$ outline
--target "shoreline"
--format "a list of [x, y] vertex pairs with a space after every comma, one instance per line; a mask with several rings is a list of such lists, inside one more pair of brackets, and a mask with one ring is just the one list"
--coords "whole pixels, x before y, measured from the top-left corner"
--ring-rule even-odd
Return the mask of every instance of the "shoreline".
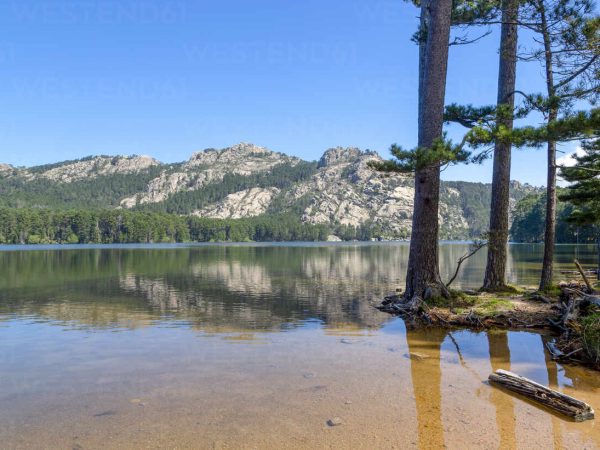
[[591, 352], [586, 347], [582, 334], [581, 321], [586, 319], [588, 312], [580, 314], [578, 309], [587, 309], [588, 305], [580, 306], [577, 300], [567, 294], [574, 284], [569, 284], [560, 291], [560, 295], [552, 294], [541, 294], [534, 290], [512, 293], [492, 293], [469, 291], [452, 291], [453, 298], [449, 300], [431, 299], [427, 301], [420, 300], [416, 303], [405, 301], [400, 293], [386, 297], [381, 304], [373, 306], [378, 310], [403, 318], [408, 327], [421, 328], [466, 329], [483, 331], [492, 329], [515, 330], [544, 330], [551, 334], [553, 339], [547, 343], [547, 349], [553, 359], [560, 362], [581, 365], [600, 371], [597, 353]]

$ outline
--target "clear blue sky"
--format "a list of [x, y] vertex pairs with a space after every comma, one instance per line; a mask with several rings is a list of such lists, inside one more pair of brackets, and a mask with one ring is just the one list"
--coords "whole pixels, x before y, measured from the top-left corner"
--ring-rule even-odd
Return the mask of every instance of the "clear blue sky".
[[[418, 10], [401, 0], [253, 0], [145, 0], [86, 1], [82, 0], [7, 0], [0, 3], [0, 162], [22, 165], [32, 165], [97, 154], [147, 154], [167, 162], [186, 160], [192, 152], [209, 147], [221, 148], [244, 140], [307, 159], [316, 159], [329, 147], [341, 145], [373, 149], [386, 156], [391, 142], [410, 148], [416, 145], [417, 47], [409, 40], [417, 25]], [[447, 102], [484, 104], [495, 102], [498, 32], [475, 45], [452, 47], [448, 79]], [[545, 181], [543, 150], [515, 151], [512, 178], [540, 185]], [[491, 163], [478, 166], [448, 168], [443, 178], [482, 181], [491, 180]], [[537, 66], [519, 67], [519, 86], [526, 90], [541, 91], [541, 69]], [[459, 137], [458, 130], [453, 129], [450, 136]], [[574, 144], [563, 150], [572, 151]]]

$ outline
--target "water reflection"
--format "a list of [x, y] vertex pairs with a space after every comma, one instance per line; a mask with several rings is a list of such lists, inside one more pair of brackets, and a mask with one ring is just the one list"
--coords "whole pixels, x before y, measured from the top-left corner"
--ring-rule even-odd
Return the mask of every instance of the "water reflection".
[[447, 331], [438, 329], [432, 329], [427, 334], [419, 331], [407, 330], [406, 336], [411, 362], [411, 377], [416, 405], [419, 443], [420, 448], [443, 448], [445, 443], [442, 419], [442, 400], [441, 386], [440, 347], [446, 336]]
[[[355, 246], [225, 246], [158, 249], [96, 249], [0, 253], [0, 405], [11, 404], [11, 408], [0, 408], [0, 439], [3, 448], [102, 448], [110, 434], [114, 447], [297, 448], [600, 448], [600, 433], [592, 423], [574, 424], [484, 383], [492, 370], [509, 369], [600, 407], [600, 376], [584, 368], [560, 365], [550, 359], [544, 345], [547, 336], [525, 332], [489, 332], [406, 329], [404, 322], [377, 311], [369, 304], [400, 285], [407, 254], [406, 245], [359, 245]], [[525, 285], [537, 277], [539, 250], [531, 246], [512, 246], [511, 278]], [[459, 283], [475, 288], [483, 274], [484, 254], [468, 263]], [[441, 251], [444, 274], [467, 246], [443, 245]], [[561, 247], [559, 254], [565, 264], [570, 259], [573, 247]], [[343, 425], [328, 428], [326, 420], [339, 415]]]
[[[490, 399], [494, 406], [495, 410], [496, 423], [500, 439], [500, 444], [499, 448], [506, 449], [512, 449], [516, 448], [516, 444], [515, 433], [516, 435], [514, 408], [513, 398], [498, 389], [492, 389], [490, 393]], [[510, 349], [508, 341], [508, 333], [491, 330], [487, 335], [491, 371], [494, 372], [499, 369], [511, 370], [510, 361]]]
[[[47, 321], [74, 322], [94, 327], [143, 327], [153, 320], [178, 319], [200, 329], [269, 330], [300, 326], [304, 320], [318, 319], [330, 327], [345, 324], [372, 327], [380, 326], [388, 317], [373, 310], [370, 304], [402, 285], [409, 246], [401, 244], [328, 246], [213, 246], [122, 249], [88, 249], [0, 252], [0, 314], [38, 315]], [[511, 245], [509, 280], [515, 284], [536, 284], [538, 273], [541, 247], [531, 245]], [[467, 261], [456, 286], [478, 287], [483, 275], [486, 254], [482, 252]], [[444, 244], [440, 246], [441, 275], [448, 279], [457, 259], [467, 250], [467, 244]], [[558, 246], [557, 270], [571, 261], [575, 246]], [[593, 247], [580, 246], [580, 258], [591, 263], [595, 260]]]
[[[600, 448], [600, 435], [593, 423], [577, 424], [552, 413], [524, 399], [488, 385], [480, 385], [490, 372], [499, 369], [514, 370], [544, 384], [598, 405], [600, 380], [597, 374], [580, 367], [560, 365], [551, 359], [544, 346], [547, 336], [526, 332], [509, 332], [497, 330], [484, 333], [456, 332], [435, 329], [427, 331], [408, 329], [405, 334], [410, 357], [412, 391], [415, 403], [418, 434], [418, 447], [422, 449], [469, 447], [510, 449], [523, 448]], [[516, 363], [511, 365], [511, 351], [518, 355]], [[487, 341], [489, 347], [481, 349], [482, 337]], [[542, 365], [534, 364], [539, 357], [544, 361]], [[521, 346], [525, 342], [538, 345]], [[559, 373], [563, 374], [559, 383]], [[573, 389], [575, 383], [580, 385]]]

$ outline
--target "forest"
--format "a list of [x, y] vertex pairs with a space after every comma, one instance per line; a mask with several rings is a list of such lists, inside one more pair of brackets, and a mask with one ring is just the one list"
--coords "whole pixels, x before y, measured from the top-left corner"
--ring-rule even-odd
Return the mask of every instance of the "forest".
[[0, 208], [0, 244], [59, 244], [168, 243], [197, 242], [302, 241], [326, 241], [330, 234], [336, 234], [346, 240], [370, 240], [377, 231], [377, 227], [367, 226], [357, 228], [338, 225], [317, 225], [302, 223], [299, 219], [286, 215], [269, 215], [240, 219], [214, 219], [154, 212], [119, 210], [60, 210], [25, 208]]

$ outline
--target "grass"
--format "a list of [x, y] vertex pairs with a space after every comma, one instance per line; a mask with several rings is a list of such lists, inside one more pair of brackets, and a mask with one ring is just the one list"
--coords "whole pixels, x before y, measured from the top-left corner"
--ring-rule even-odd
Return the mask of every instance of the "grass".
[[506, 298], [487, 294], [475, 295], [468, 295], [463, 292], [453, 290], [451, 293], [451, 298], [447, 299], [443, 297], [437, 297], [426, 300], [430, 307], [447, 308], [453, 309], [458, 314], [467, 313], [472, 310], [478, 315], [483, 316], [492, 316], [502, 312], [513, 310], [514, 305], [510, 298]]
[[595, 312], [585, 317], [580, 320], [581, 326], [581, 336], [584, 348], [587, 354], [596, 365], [600, 364], [600, 312]]
[[545, 294], [557, 297], [560, 296], [561, 292], [561, 288], [557, 285], [549, 285], [551, 286], [547, 286], [542, 292]]
[[481, 288], [481, 292], [483, 292], [495, 294], [519, 294], [524, 292], [525, 291], [521, 288], [514, 286], [510, 285], [506, 285], [495, 289], [487, 289]]
[[472, 310], [477, 314], [481, 316], [493, 316], [502, 312], [512, 310], [514, 306], [510, 299], [497, 297], [486, 297], [474, 297], [467, 299], [470, 301], [465, 305], [460, 305], [457, 309], [457, 313], [465, 313]]

